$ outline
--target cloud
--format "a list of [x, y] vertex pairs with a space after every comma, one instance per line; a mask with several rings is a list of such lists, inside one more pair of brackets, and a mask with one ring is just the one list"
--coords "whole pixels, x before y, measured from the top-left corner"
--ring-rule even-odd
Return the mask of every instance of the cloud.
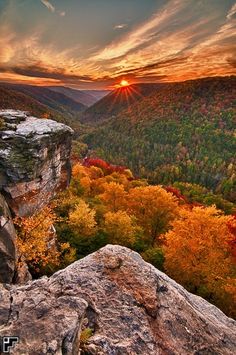
[[227, 19], [229, 19], [229, 20], [233, 18], [234, 16], [235, 14], [236, 16], [236, 2], [231, 8], [227, 15]]
[[55, 7], [47, 0], [40, 0], [42, 4], [46, 6], [50, 11], [54, 13], [55, 11]]
[[121, 24], [119, 24], [114, 26], [113, 29], [115, 30], [119, 30], [127, 27], [128, 25], [125, 23]]
[[[154, 14], [144, 22], [123, 31], [127, 24], [119, 22], [113, 29], [119, 31], [119, 36], [113, 32], [114, 40], [104, 46], [97, 42], [96, 46], [68, 40], [67, 28], [63, 29], [63, 35], [66, 43], [62, 43], [61, 38], [56, 32], [52, 36], [48, 36], [48, 29], [41, 18], [39, 23], [35, 23], [31, 30], [23, 33], [16, 30], [9, 20], [11, 14], [10, 7], [8, 16], [0, 18], [0, 65], [1, 79], [21, 81], [30, 83], [51, 82], [78, 87], [99, 87], [113, 85], [125, 76], [130, 82], [144, 81], [177, 81], [206, 76], [235, 74], [235, 59], [236, 43], [234, 39], [236, 21], [234, 17], [236, 12], [236, 4], [230, 8], [212, 5], [203, 5], [204, 1], [186, 0], [169, 0]], [[66, 15], [65, 11], [55, 8], [48, 0], [40, 0], [50, 11], [61, 17]], [[56, 19], [61, 26], [60, 19]], [[67, 12], [67, 18], [71, 14]]]
[[47, 0], [40, 0], [42, 4], [46, 6], [52, 13], [56, 13], [55, 12], [60, 16], [63, 17], [67, 14], [66, 13], [65, 11], [56, 11], [55, 5], [54, 7], [51, 3], [52, 2], [50, 2]]
[[166, 22], [171, 20], [174, 15], [184, 7], [185, 1], [177, 0], [172, 0], [169, 4], [165, 6], [163, 10], [153, 15], [153, 17], [146, 22], [129, 33], [122, 38], [117, 41], [113, 42], [104, 49], [97, 54], [94, 59], [99, 60], [109, 60], [120, 57], [125, 55], [132, 50], [136, 49], [153, 39], [155, 37], [157, 37], [157, 30], [161, 25], [165, 25]]
[[232, 7], [228, 13], [217, 7], [212, 7], [210, 15], [206, 16], [204, 11], [196, 13], [199, 8], [197, 4], [186, 1], [170, 0], [159, 12], [155, 14], [144, 23], [138, 26], [130, 32], [116, 39], [94, 55], [91, 60], [96, 61], [102, 65], [113, 78], [123, 75], [134, 78], [138, 80], [159, 78], [163, 81], [174, 81], [183, 80], [205, 76], [222, 75], [229, 75], [234, 74], [234, 68], [233, 53], [235, 46], [235, 22], [233, 18], [236, 11], [236, 5]]
[[54, 69], [50, 68], [48, 69], [39, 65], [29, 65], [27, 66], [20, 66], [12, 67], [8, 68], [3, 66], [1, 67], [0, 65], [0, 72], [4, 72], [13, 73], [25, 76], [39, 78], [47, 78], [60, 80], [77, 81], [85, 81], [89, 82], [93, 80], [92, 79], [91, 77], [87, 75], [75, 75], [68, 73], [63, 69]]

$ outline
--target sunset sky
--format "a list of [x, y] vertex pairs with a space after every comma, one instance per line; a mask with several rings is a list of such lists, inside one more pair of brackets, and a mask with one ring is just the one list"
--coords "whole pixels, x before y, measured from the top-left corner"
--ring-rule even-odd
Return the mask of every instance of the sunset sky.
[[83, 89], [96, 89], [113, 87], [123, 79], [133, 82], [179, 81], [207, 76], [236, 74], [236, 0], [44, 0], [0, 0], [0, 81], [45, 85], [63, 85]]

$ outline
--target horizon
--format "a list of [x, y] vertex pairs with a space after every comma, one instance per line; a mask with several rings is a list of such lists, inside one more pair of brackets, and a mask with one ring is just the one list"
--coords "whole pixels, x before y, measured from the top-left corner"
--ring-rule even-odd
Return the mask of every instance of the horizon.
[[156, 82], [152, 81], [148, 82], [132, 82], [127, 85], [128, 86], [122, 87], [123, 86], [119, 83], [110, 88], [103, 88], [105, 89], [100, 88], [96, 89], [97, 88], [82, 88], [82, 89], [61, 83], [62, 84], [52, 85], [47, 85], [28, 83], [21, 83], [13, 82], [1, 81], [1, 78], [0, 81], [0, 85], [18, 85], [37, 86], [47, 88], [58, 87], [62, 87], [80, 91], [106, 91], [111, 92], [119, 89], [123, 89], [123, 90], [128, 87], [135, 85], [143, 85], [164, 84], [178, 84], [193, 81], [199, 80], [212, 79], [229, 78], [236, 77], [236, 75], [232, 74], [231, 75], [213, 76], [206, 76], [198, 78], [190, 79], [179, 81], [174, 81]]
[[210, 0], [206, 1], [182, 0], [150, 0], [146, 2], [139, 0], [114, 1], [102, 0], [98, 1], [90, 0], [72, 1], [58, 0], [0, 0], [0, 30], [3, 35], [0, 41], [0, 82], [45, 86], [63, 86], [81, 90], [113, 90], [124, 80], [130, 84], [180, 82], [209, 77], [236, 75], [235, 64], [236, 2], [232, 0]]

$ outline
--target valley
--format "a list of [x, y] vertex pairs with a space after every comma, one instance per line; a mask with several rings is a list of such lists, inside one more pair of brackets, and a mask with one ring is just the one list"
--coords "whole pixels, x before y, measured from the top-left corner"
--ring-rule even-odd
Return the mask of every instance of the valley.
[[179, 182], [197, 184], [207, 188], [233, 202], [236, 198], [235, 161], [236, 144], [235, 140], [236, 114], [236, 77], [226, 78], [209, 78], [180, 83], [152, 85], [142, 84], [116, 90], [82, 113], [82, 122], [88, 122], [92, 128], [92, 132], [84, 137], [83, 141], [88, 145], [92, 156], [100, 157], [112, 163], [127, 166], [138, 176], [146, 178], [152, 183], [158, 183], [169, 185]]
[[134, 0], [117, 1], [105, 0], [36, 0], [0, 1], [0, 353], [29, 355], [236, 355], [236, 59], [236, 0]]

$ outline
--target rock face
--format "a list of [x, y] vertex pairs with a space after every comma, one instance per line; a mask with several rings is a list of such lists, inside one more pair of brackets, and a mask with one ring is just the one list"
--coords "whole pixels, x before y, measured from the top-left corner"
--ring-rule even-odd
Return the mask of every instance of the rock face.
[[0, 283], [11, 283], [14, 277], [16, 282], [23, 282], [30, 277], [26, 266], [23, 262], [20, 269], [16, 270], [16, 250], [15, 239], [16, 235], [11, 216], [10, 209], [15, 215], [20, 216], [30, 215], [39, 210], [50, 200], [57, 190], [66, 186], [70, 177], [70, 151], [73, 131], [69, 127], [51, 120], [34, 118], [30, 116], [25, 112], [9, 110], [2, 110], [0, 113], [0, 194], [0, 227]]
[[218, 309], [201, 298], [189, 293], [179, 285], [149, 264], [143, 261], [140, 255], [124, 247], [108, 245], [104, 248], [73, 264], [49, 278], [43, 278], [20, 287], [13, 286], [6, 288], [0, 287], [0, 336], [9, 335], [16, 335], [20, 337], [20, 341], [14, 350], [14, 354], [56, 354], [79, 355], [81, 330], [91, 328], [92, 335], [83, 346], [82, 353], [91, 354], [121, 355], [128, 354], [156, 355], [223, 354], [236, 354], [236, 322], [226, 316]]
[[10, 208], [16, 215], [23, 216], [30, 215], [41, 208], [47, 203], [57, 190], [66, 186], [69, 180], [70, 174], [70, 163], [69, 159], [73, 132], [71, 128], [63, 124], [47, 119], [40, 119], [30, 116], [25, 112], [9, 110], [2, 110], [0, 113], [0, 190], [4, 195]]
[[14, 226], [11, 218], [11, 214], [9, 209], [3, 196], [0, 193], [0, 283], [8, 283], [12, 282], [15, 270], [16, 251], [15, 244], [15, 240], [16, 236]]

